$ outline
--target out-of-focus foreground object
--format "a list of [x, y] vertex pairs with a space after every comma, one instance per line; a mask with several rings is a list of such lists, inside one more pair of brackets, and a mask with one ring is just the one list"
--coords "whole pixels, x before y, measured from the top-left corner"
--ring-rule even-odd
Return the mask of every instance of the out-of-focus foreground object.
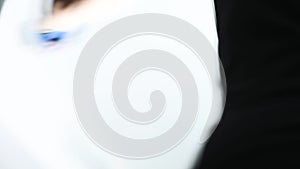
[[[79, 8], [66, 8], [56, 14], [52, 13], [51, 1], [39, 0], [7, 0], [4, 4], [0, 21], [0, 78], [0, 117], [1, 131], [5, 131], [24, 153], [20, 154], [21, 159], [31, 159], [39, 163], [28, 162], [25, 168], [60, 169], [164, 169], [190, 169], [222, 116], [225, 99], [225, 88], [220, 61], [216, 51], [217, 35], [212, 0], [84, 0], [86, 6], [74, 5]], [[0, 169], [18, 169], [24, 167], [23, 163], [18, 163], [19, 159], [11, 158], [4, 163], [0, 160]], [[0, 156], [6, 156], [7, 151], [0, 151]], [[6, 147], [7, 143], [2, 143], [0, 138], [1, 147]], [[7, 137], [0, 132], [0, 137]]]

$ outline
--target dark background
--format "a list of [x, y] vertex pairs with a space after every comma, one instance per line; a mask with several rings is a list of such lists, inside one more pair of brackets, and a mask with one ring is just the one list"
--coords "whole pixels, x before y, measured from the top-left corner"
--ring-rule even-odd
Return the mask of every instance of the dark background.
[[203, 157], [199, 162], [197, 167], [203, 169], [300, 169], [300, 19], [299, 14], [300, 0], [215, 0], [216, 11], [217, 15], [217, 25], [219, 40], [219, 54], [225, 70], [227, 85], [227, 100], [224, 113], [219, 125], [210, 139], [204, 152]]

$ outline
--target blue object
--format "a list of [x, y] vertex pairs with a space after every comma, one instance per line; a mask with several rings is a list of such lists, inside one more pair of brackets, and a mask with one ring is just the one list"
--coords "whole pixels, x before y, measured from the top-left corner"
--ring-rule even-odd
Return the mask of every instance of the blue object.
[[39, 34], [41, 40], [45, 42], [55, 42], [59, 41], [65, 37], [66, 33], [67, 32], [57, 31], [50, 31], [48, 32], [44, 32]]

